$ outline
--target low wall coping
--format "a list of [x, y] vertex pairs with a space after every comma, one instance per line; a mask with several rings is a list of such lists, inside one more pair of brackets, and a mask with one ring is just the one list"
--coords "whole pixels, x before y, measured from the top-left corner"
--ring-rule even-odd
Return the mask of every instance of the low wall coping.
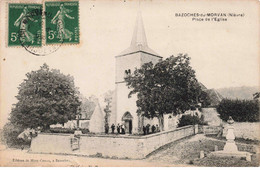
[[[156, 136], [164, 134], [169, 133], [176, 131], [182, 130], [183, 129], [187, 129], [192, 127], [195, 125], [189, 125], [187, 126], [186, 126], [178, 128], [172, 130], [164, 131], [152, 134], [142, 136], [138, 136], [130, 135], [132, 136], [122, 135], [115, 135], [107, 134], [109, 135], [97, 134], [83, 134], [79, 136], [85, 137], [83, 136], [92, 137], [98, 137], [115, 138], [122, 138], [139, 139], [145, 139]], [[51, 135], [66, 136], [70, 136], [74, 134], [58, 133], [39, 133], [39, 135]]]

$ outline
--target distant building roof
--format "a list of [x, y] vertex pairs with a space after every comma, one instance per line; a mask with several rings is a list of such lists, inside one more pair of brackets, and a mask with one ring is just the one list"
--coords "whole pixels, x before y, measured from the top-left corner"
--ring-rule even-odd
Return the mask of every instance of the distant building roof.
[[[92, 115], [94, 112], [94, 110], [93, 110], [89, 112], [84, 112], [81, 117], [81, 119], [88, 120], [90, 120]], [[95, 107], [94, 108], [95, 110]]]
[[208, 90], [204, 90], [208, 95], [210, 99], [210, 104], [211, 102], [210, 106], [216, 106], [222, 101], [223, 97], [214, 89], [206, 89]]
[[84, 98], [82, 101], [81, 112], [81, 119], [90, 120], [95, 109], [96, 105], [96, 103], [94, 99], [92, 98], [88, 99]]
[[202, 90], [207, 90], [206, 86], [204, 86], [200, 81], [199, 84], [201, 86]]
[[205, 85], [203, 85], [200, 81], [199, 84], [201, 87], [201, 89], [207, 93], [210, 99], [210, 104], [211, 102], [210, 106], [216, 106], [220, 103], [223, 98], [222, 95], [221, 95], [214, 89], [207, 89]]

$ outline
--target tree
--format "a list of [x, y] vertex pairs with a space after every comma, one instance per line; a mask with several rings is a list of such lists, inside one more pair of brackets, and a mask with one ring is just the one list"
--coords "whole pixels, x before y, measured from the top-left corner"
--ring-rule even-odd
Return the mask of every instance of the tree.
[[111, 109], [112, 105], [111, 107], [112, 99], [113, 91], [108, 91], [108, 92], [104, 94], [104, 101], [106, 104], [104, 111], [105, 113], [105, 125], [108, 126], [110, 125], [108, 125], [109, 123], [109, 119], [111, 111]]
[[50, 70], [48, 64], [43, 64], [39, 70], [30, 72], [26, 74], [26, 78], [18, 87], [19, 91], [17, 96], [18, 102], [14, 106], [11, 112], [10, 119], [11, 123], [16, 124], [25, 128], [32, 128], [43, 127], [44, 129], [48, 129], [49, 125], [58, 123], [62, 124], [68, 121], [68, 120], [75, 119], [75, 115], [79, 112], [80, 101], [78, 96], [79, 94], [78, 90], [75, 86], [73, 76], [61, 74], [59, 70], [53, 69]]
[[142, 65], [140, 69], [136, 69], [132, 74], [129, 73], [125, 78], [126, 83], [129, 89], [131, 89], [129, 96], [130, 98], [133, 94], [137, 94], [137, 99], [136, 103], [138, 108], [137, 112], [140, 115], [145, 116], [149, 118], [158, 117], [159, 122], [161, 130], [163, 130], [163, 114], [173, 113], [174, 115], [183, 113], [204, 100], [205, 100], [205, 94], [202, 90], [195, 76], [195, 72], [190, 65], [190, 58], [186, 55], [180, 54], [176, 57], [172, 56], [164, 60], [161, 60], [155, 65], [151, 62]]

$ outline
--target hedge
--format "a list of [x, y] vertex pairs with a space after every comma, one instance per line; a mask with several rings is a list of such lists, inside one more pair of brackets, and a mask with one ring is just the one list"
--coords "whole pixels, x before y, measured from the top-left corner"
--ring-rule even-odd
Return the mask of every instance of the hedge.
[[237, 100], [231, 99], [223, 99], [217, 107], [217, 110], [220, 115], [220, 118], [225, 121], [227, 121], [230, 115], [236, 122], [258, 122], [259, 120], [259, 105], [260, 105], [258, 100], [243, 100], [235, 99]]
[[[74, 134], [74, 133], [76, 129], [72, 129], [62, 128], [52, 128], [43, 132], [50, 133], [61, 133]], [[89, 130], [87, 129], [80, 129], [83, 134], [85, 134], [89, 133]]]

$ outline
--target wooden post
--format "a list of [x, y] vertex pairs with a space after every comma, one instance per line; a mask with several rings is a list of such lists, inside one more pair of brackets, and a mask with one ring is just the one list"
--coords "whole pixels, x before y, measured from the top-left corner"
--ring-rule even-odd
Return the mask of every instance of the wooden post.
[[247, 153], [246, 156], [246, 161], [252, 162], [251, 161], [251, 154]]
[[200, 151], [200, 159], [204, 158], [205, 154], [204, 156], [204, 151]]
[[217, 151], [218, 151], [218, 146], [216, 144], [214, 150]]

